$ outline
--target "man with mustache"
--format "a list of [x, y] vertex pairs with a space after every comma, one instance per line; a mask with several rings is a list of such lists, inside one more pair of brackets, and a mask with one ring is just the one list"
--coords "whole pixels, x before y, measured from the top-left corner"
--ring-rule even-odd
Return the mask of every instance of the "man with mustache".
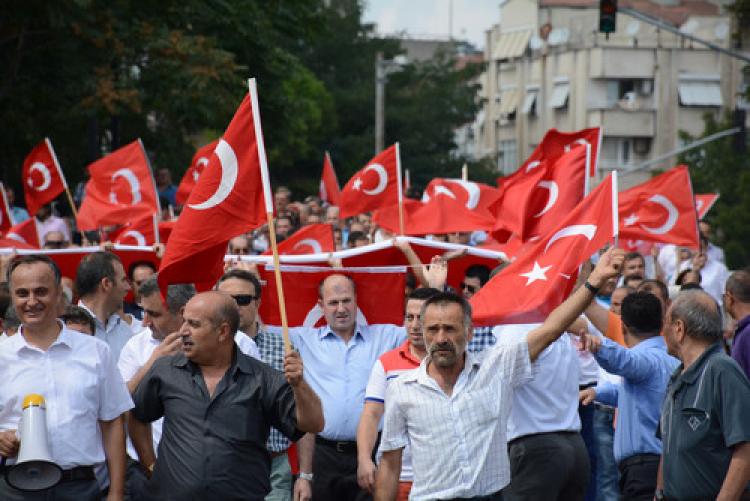
[[501, 499], [500, 491], [511, 481], [506, 437], [507, 423], [514, 389], [532, 378], [532, 364], [545, 348], [561, 336], [572, 321], [580, 315], [604, 282], [619, 272], [624, 254], [622, 250], [612, 249], [603, 255], [586, 283], [550, 314], [544, 324], [530, 331], [526, 337], [513, 344], [498, 344], [485, 350], [483, 358], [465, 352], [472, 334], [471, 307], [464, 298], [448, 293], [437, 295], [425, 301], [422, 313], [423, 332], [428, 353], [419, 368], [402, 375], [389, 385], [386, 394], [386, 405], [381, 447], [383, 455], [378, 472], [375, 494], [376, 501], [391, 501], [396, 498], [403, 449], [407, 444], [411, 447], [414, 479], [410, 500], [473, 498], [489, 501]]

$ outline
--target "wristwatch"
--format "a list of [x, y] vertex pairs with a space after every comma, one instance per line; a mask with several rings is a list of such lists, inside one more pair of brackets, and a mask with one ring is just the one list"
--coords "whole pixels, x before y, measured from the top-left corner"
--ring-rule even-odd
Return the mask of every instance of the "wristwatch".
[[312, 482], [314, 478], [314, 474], [312, 473], [299, 472], [299, 478]]

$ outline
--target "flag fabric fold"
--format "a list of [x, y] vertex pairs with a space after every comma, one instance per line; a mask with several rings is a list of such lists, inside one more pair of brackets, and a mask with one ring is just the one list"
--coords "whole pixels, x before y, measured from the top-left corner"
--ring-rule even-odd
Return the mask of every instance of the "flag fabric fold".
[[35, 146], [25, 159], [22, 170], [22, 179], [27, 209], [30, 215], [34, 216], [41, 207], [48, 204], [61, 194], [66, 189], [66, 183], [50, 140], [46, 138]]
[[331, 205], [337, 206], [340, 204], [341, 192], [336, 174], [333, 168], [329, 153], [327, 151], [324, 156], [324, 161], [320, 184], [319, 187], [319, 195], [322, 201], [329, 203]]
[[400, 186], [397, 145], [393, 145], [377, 155], [364, 167], [353, 176], [341, 191], [340, 204], [340, 217], [345, 218], [391, 205], [399, 204], [399, 184]]
[[209, 160], [215, 149], [219, 140], [217, 139], [203, 146], [197, 150], [193, 157], [190, 165], [178, 186], [175, 197], [177, 205], [184, 205], [186, 202], [192, 190], [195, 186], [203, 170], [208, 165]]

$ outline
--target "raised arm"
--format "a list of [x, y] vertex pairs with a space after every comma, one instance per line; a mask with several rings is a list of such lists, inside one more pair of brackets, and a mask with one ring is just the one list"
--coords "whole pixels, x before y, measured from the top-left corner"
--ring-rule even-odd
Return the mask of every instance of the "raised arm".
[[[527, 339], [530, 357], [533, 362], [544, 349], [561, 336], [566, 329], [585, 309], [594, 298], [594, 293], [585, 286], [581, 286], [574, 292], [559, 306], [550, 314], [542, 325], [529, 333]], [[620, 271], [624, 256], [624, 250], [612, 248], [603, 254], [588, 279], [588, 283], [596, 289], [600, 288], [608, 278], [616, 276]]]
[[318, 433], [324, 429], [324, 417], [321, 403], [319, 398], [312, 388], [304, 381], [303, 374], [303, 365], [301, 357], [297, 351], [290, 351], [285, 355], [284, 364], [284, 374], [291, 387], [294, 394], [296, 409], [297, 429], [304, 432]]

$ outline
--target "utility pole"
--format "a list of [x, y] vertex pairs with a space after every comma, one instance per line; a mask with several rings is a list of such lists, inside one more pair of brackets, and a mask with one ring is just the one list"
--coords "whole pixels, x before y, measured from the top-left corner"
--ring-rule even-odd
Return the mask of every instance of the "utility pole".
[[375, 156], [384, 149], [385, 119], [385, 86], [386, 78], [382, 51], [376, 52], [375, 73]]

